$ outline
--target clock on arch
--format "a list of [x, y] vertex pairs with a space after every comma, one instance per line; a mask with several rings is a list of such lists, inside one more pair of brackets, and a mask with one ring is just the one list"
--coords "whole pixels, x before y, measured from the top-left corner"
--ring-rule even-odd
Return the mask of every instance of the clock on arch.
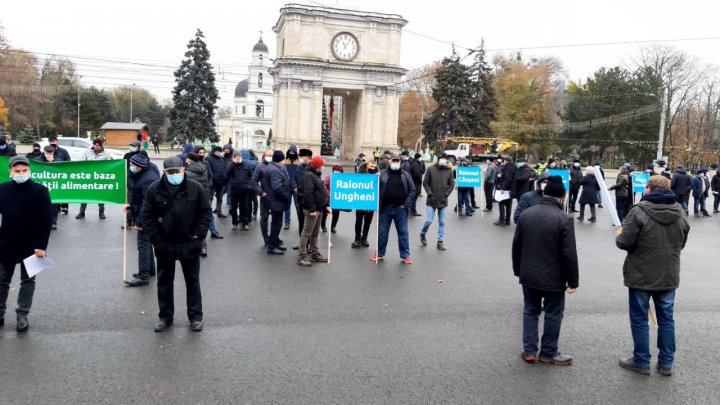
[[347, 62], [351, 61], [357, 57], [359, 50], [359, 43], [356, 36], [349, 32], [340, 32], [333, 37], [330, 45], [333, 56], [338, 60]]

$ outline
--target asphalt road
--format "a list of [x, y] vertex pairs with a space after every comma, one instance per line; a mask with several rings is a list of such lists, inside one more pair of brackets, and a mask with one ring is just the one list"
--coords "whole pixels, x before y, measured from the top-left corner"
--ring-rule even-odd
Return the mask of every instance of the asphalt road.
[[[420, 247], [418, 234], [422, 218], [411, 219], [411, 250], [415, 265], [400, 264], [396, 238], [392, 238], [385, 261], [378, 266], [368, 260], [372, 249], [350, 249], [354, 214], [341, 213], [339, 233], [333, 236], [332, 263], [306, 269], [296, 266], [294, 251], [283, 257], [267, 257], [255, 222], [250, 232], [231, 232], [229, 219], [219, 221], [225, 240], [209, 240], [210, 256], [202, 261], [205, 330], [195, 334], [188, 329], [184, 308], [184, 284], [179, 276], [176, 285], [176, 325], [166, 333], [153, 333], [158, 310], [154, 287], [128, 288], [122, 284], [122, 236], [119, 207], [109, 208], [109, 220], [99, 221], [95, 205], [88, 208], [87, 220], [74, 220], [77, 206], [71, 206], [71, 215], [60, 217], [59, 229], [53, 233], [49, 253], [60, 267], [39, 275], [28, 333], [16, 334], [13, 309], [18, 290], [11, 291], [5, 329], [0, 329], [0, 404], [115, 403], [287, 403], [310, 404], [339, 403], [668, 403], [717, 403], [720, 394], [717, 341], [720, 328], [718, 254], [714, 247], [720, 218], [690, 219], [692, 230], [683, 257], [682, 280], [676, 302], [677, 356], [673, 377], [640, 376], [617, 367], [618, 357], [630, 354], [632, 349], [621, 267], [625, 255], [615, 247], [608, 213], [601, 209], [599, 223], [576, 223], [581, 270], [580, 289], [568, 299], [559, 349], [577, 359], [573, 367], [525, 364], [521, 359], [522, 292], [510, 268], [510, 245], [514, 229], [493, 227], [494, 216], [448, 217], [446, 253], [434, 248], [436, 225], [431, 228], [428, 247]], [[128, 235], [128, 275], [136, 271], [135, 236]], [[289, 245], [295, 241], [296, 222], [283, 236]], [[323, 252], [327, 251], [327, 234], [323, 234]]]

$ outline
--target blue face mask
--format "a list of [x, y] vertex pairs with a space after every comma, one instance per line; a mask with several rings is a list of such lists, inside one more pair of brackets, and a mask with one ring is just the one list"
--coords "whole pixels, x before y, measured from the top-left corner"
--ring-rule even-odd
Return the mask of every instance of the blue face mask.
[[176, 186], [181, 184], [184, 178], [184, 174], [180, 173], [176, 173], [178, 174], [172, 174], [166, 175], [169, 183]]
[[131, 165], [129, 168], [130, 172], [137, 175], [138, 171], [136, 167]]
[[7, 145], [1, 145], [0, 148], [0, 150], [5, 150], [7, 147]]

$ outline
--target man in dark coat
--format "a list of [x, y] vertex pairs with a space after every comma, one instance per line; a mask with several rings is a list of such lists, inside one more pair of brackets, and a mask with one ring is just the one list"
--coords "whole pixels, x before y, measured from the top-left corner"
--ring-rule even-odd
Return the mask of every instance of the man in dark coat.
[[496, 190], [502, 191], [506, 191], [510, 193], [510, 197], [498, 203], [499, 211], [499, 219], [493, 224], [500, 226], [509, 225], [512, 211], [512, 203], [515, 191], [516, 191], [516, 176], [517, 168], [511, 157], [507, 156], [503, 158], [504, 162], [497, 175]]
[[543, 192], [549, 177], [548, 171], [544, 171], [536, 180], [536, 189], [525, 193], [521, 196], [513, 216], [513, 222], [517, 224], [523, 211], [541, 202], [543, 197]]
[[223, 149], [218, 146], [212, 147], [212, 153], [204, 158], [208, 163], [211, 169], [212, 177], [212, 189], [216, 202], [215, 212], [219, 218], [224, 218], [227, 216], [222, 213], [222, 203], [224, 191], [227, 183], [226, 162], [223, 156]]
[[[207, 196], [209, 196], [209, 202], [212, 206], [212, 176], [209, 172], [209, 165], [202, 161], [202, 157], [197, 152], [188, 152], [185, 159], [186, 169], [185, 173], [188, 179], [198, 182], [203, 188]], [[215, 225], [215, 218], [213, 217], [211, 221], [210, 230], [211, 237], [214, 239], [224, 239], [218, 232]], [[203, 238], [202, 245], [201, 257], [207, 257], [208, 251], [207, 238]], [[205, 151], [203, 147], [193, 149], [201, 153]]]
[[8, 161], [12, 181], [0, 184], [0, 213], [2, 220], [0, 227], [0, 327], [4, 326], [4, 318], [10, 283], [14, 274], [16, 264], [20, 263], [21, 271], [21, 279], [17, 302], [17, 321], [16, 328], [18, 332], [25, 332], [29, 326], [27, 318], [31, 308], [35, 287], [35, 277], [28, 277], [23, 260], [32, 255], [45, 257], [52, 224], [51, 202], [48, 189], [30, 178], [29, 160], [23, 156], [15, 156]]
[[596, 221], [596, 205], [599, 201], [598, 199], [600, 187], [596, 178], [597, 174], [592, 167], [587, 167], [585, 176], [581, 180], [582, 192], [581, 192], [579, 201], [580, 207], [580, 212], [577, 219], [580, 221], [584, 220], [585, 208], [585, 204], [590, 206], [591, 217], [588, 219], [591, 223]]
[[570, 169], [570, 193], [569, 212], [577, 212], [576, 207], [577, 200], [581, 185], [580, 185], [583, 175], [581, 167], [581, 162], [577, 159], [575, 159], [571, 168]]
[[[57, 136], [51, 134], [48, 138], [49, 146], [53, 147], [53, 162], [67, 162], [72, 161], [69, 152], [65, 149], [59, 146]], [[64, 203], [59, 205], [61, 210], [64, 214], [68, 214], [69, 208], [68, 204]], [[56, 220], [54, 226], [56, 229]]]
[[271, 220], [270, 230], [266, 244], [268, 255], [282, 255], [287, 250], [279, 237], [282, 227], [284, 211], [289, 207], [290, 203], [291, 186], [289, 177], [283, 165], [285, 158], [284, 152], [277, 150], [272, 153], [271, 162], [265, 168], [262, 181], [263, 182], [264, 198], [266, 198]]
[[621, 367], [644, 374], [650, 375], [650, 347], [648, 321], [649, 300], [652, 296], [657, 316], [658, 328], [657, 345], [659, 349], [657, 368], [661, 375], [671, 376], [676, 346], [673, 313], [675, 290], [679, 287], [681, 252], [685, 246], [690, 228], [686, 216], [670, 188], [670, 181], [662, 176], [652, 176], [649, 181], [642, 200], [629, 211], [622, 224], [617, 230], [616, 245], [627, 253], [623, 268], [624, 284], [629, 289], [629, 314], [634, 347], [633, 356], [621, 359], [619, 363]]
[[251, 180], [252, 187], [256, 194], [260, 199], [259, 207], [260, 213], [260, 231], [265, 245], [268, 245], [269, 233], [269, 223], [270, 211], [267, 196], [267, 190], [265, 190], [265, 180], [267, 169], [270, 163], [272, 163], [272, 154], [274, 153], [271, 149], [262, 154], [260, 163], [256, 167]]
[[422, 216], [417, 211], [417, 200], [419, 196], [420, 192], [418, 191], [422, 189], [423, 175], [424, 169], [421, 163], [422, 161], [420, 154], [415, 154], [415, 158], [410, 162], [409, 172], [413, 180], [414, 185], [416, 190], [416, 195], [415, 195], [410, 207], [411, 215], [416, 216]]
[[331, 211], [328, 204], [327, 195], [323, 181], [321, 180], [322, 170], [325, 163], [323, 158], [317, 156], [312, 159], [308, 168], [304, 172], [302, 186], [302, 197], [301, 204], [305, 218], [299, 244], [299, 253], [297, 264], [304, 267], [308, 267], [312, 266], [312, 262], [326, 262], [329, 260], [320, 254], [318, 243], [318, 239], [320, 231], [322, 213]]
[[455, 182], [452, 169], [447, 162], [447, 155], [442, 151], [438, 156], [436, 163], [428, 168], [423, 180], [423, 186], [427, 194], [426, 203], [426, 219], [420, 233], [420, 240], [423, 247], [427, 245], [426, 235], [435, 216], [436, 209], [438, 216], [438, 230], [437, 249], [442, 250], [446, 250], [444, 243], [446, 214], [448, 203], [448, 199], [454, 188]]
[[12, 157], [17, 155], [15, 145], [13, 144], [8, 145], [7, 141], [5, 137], [5, 136], [0, 135], [0, 157]]
[[706, 208], [706, 199], [708, 195], [710, 187], [710, 183], [706, 175], [706, 169], [702, 168], [697, 170], [696, 175], [692, 180], [692, 189], [694, 204], [694, 213], [695, 217], [700, 217], [700, 213], [702, 213], [703, 217], [711, 217]]
[[720, 204], [720, 170], [712, 177], [711, 184], [711, 190], [714, 198], [713, 205], [713, 213], [719, 213], [718, 209]]
[[244, 231], [249, 231], [249, 226], [251, 210], [251, 202], [250, 198], [253, 191], [251, 187], [251, 181], [254, 170], [243, 159], [242, 152], [236, 149], [233, 153], [232, 164], [228, 166], [227, 171], [228, 184], [230, 188], [232, 205], [230, 209], [230, 213], [232, 218], [232, 229], [236, 230], [241, 226]]
[[31, 161], [37, 161], [41, 159], [43, 152], [42, 153], [42, 148], [39, 143], [34, 143], [32, 146], [32, 152], [27, 153], [25, 156]]
[[[544, 190], [544, 196], [541, 202], [524, 211], [518, 222], [512, 245], [513, 270], [523, 288], [524, 302], [523, 333], [523, 347], [522, 358], [527, 362], [533, 363], [539, 359], [541, 362], [558, 365], [573, 365], [573, 357], [558, 353], [558, 343], [565, 302], [565, 293], [574, 293], [578, 286], [578, 264], [573, 221], [564, 213], [565, 190], [560, 176], [550, 176]], [[538, 319], [544, 307], [544, 331], [539, 356], [538, 355]]]
[[392, 155], [389, 159], [388, 168], [380, 172], [379, 184], [380, 188], [379, 237], [379, 251], [369, 259], [373, 261], [383, 260], [386, 252], [391, 222], [394, 222], [397, 230], [399, 247], [401, 260], [406, 264], [412, 264], [410, 253], [408, 230], [408, 208], [415, 194], [415, 188], [410, 174], [401, 170], [400, 156]]
[[[46, 145], [43, 149], [43, 155], [37, 160], [40, 162], [50, 163], [57, 162], [63, 160], [56, 160], [55, 154], [56, 150], [50, 145]], [[51, 215], [52, 221], [51, 229], [53, 230], [57, 229], [57, 223], [59, 215], [62, 209], [62, 204], [52, 204], [51, 210], [52, 216]]]
[[140, 215], [145, 196], [150, 185], [159, 180], [159, 175], [149, 168], [149, 160], [144, 154], [136, 154], [130, 160], [130, 166], [131, 176], [133, 179], [130, 191], [130, 205], [131, 221], [134, 225], [133, 227], [137, 234], [138, 264], [138, 273], [133, 274], [133, 279], [125, 283], [130, 286], [147, 286], [151, 277], [155, 275], [156, 269], [153, 253], [152, 244], [146, 230], [144, 229]]
[[676, 169], [676, 173], [672, 176], [671, 185], [671, 189], [677, 197], [678, 202], [682, 207], [687, 214], [688, 208], [686, 196], [691, 188], [691, 178], [687, 171], [684, 167], [680, 166]]
[[528, 166], [526, 158], [522, 157], [517, 164], [516, 181], [515, 192], [514, 190], [513, 197], [519, 200], [522, 195], [531, 190], [530, 183], [535, 174], [534, 170]]
[[203, 327], [203, 317], [200, 281], [200, 258], [202, 242], [208, 231], [212, 217], [212, 210], [202, 185], [186, 178], [184, 164], [180, 158], [174, 156], [164, 160], [164, 174], [160, 180], [152, 184], [147, 190], [140, 216], [144, 231], [147, 231], [157, 257], [159, 320], [155, 328], [156, 333], [164, 331], [173, 324], [174, 312], [174, 294], [175, 262], [180, 260], [187, 291], [187, 313], [192, 331], [200, 331]]

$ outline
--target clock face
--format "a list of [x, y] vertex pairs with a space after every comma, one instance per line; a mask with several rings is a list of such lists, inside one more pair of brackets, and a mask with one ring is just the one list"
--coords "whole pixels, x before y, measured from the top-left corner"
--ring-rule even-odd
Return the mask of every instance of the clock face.
[[348, 32], [341, 32], [334, 37], [331, 43], [331, 49], [333, 54], [336, 59], [344, 61], [351, 61], [357, 56], [359, 49], [359, 44], [357, 38], [352, 34]]

